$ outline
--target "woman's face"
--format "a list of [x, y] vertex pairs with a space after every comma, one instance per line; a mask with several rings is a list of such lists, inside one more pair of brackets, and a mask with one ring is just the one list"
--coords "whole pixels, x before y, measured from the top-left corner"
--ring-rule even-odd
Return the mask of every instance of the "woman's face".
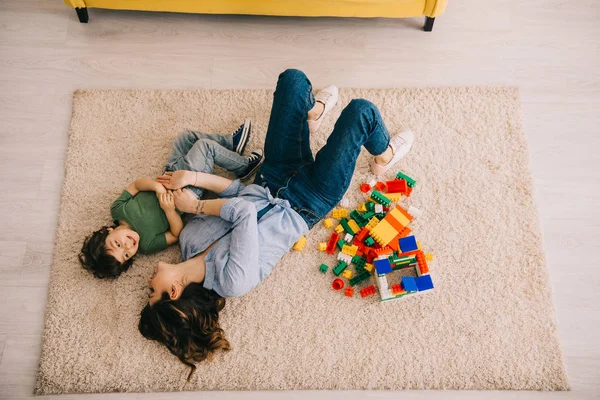
[[171, 264], [163, 262], [158, 262], [158, 264], [155, 268], [153, 273], [148, 280], [149, 286], [150, 286], [149, 301], [151, 305], [160, 300], [163, 293], [166, 291], [173, 300], [177, 292], [176, 287], [182, 280], [182, 270], [175, 264]]

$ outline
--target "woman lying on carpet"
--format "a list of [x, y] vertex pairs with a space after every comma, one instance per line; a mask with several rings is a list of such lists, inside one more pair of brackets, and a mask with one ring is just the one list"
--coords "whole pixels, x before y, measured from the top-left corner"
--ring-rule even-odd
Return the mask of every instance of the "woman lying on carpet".
[[[376, 106], [364, 99], [352, 100], [342, 112], [325, 146], [313, 157], [310, 147], [310, 134], [316, 132], [324, 117], [337, 102], [338, 92], [335, 86], [326, 87], [313, 97], [311, 83], [302, 71], [288, 69], [278, 77], [264, 149], [265, 159], [253, 183], [245, 187], [240, 182], [209, 174], [186, 171], [177, 171], [159, 178], [166, 188], [174, 190], [175, 204], [179, 210], [192, 214], [181, 233], [180, 242], [184, 262], [175, 265], [159, 262], [149, 280], [150, 289], [149, 304], [142, 310], [139, 329], [146, 338], [159, 341], [185, 364], [191, 367], [188, 382], [196, 368], [194, 362], [201, 362], [217, 349], [230, 350], [230, 345], [218, 323], [218, 313], [225, 305], [225, 297], [241, 296], [257, 286], [295, 242], [328, 213], [342, 198], [350, 183], [357, 158], [363, 145], [374, 157], [370, 169], [380, 176], [409, 152], [415, 136], [408, 130], [391, 139]], [[200, 200], [184, 187], [190, 185], [218, 193], [218, 199]]]
[[[85, 240], [79, 257], [81, 264], [99, 278], [115, 278], [130, 267], [137, 252], [148, 254], [159, 251], [176, 242], [183, 227], [183, 222], [175, 207], [172, 191], [166, 189], [160, 182], [145, 178], [139, 178], [127, 187], [112, 205], [110, 211], [115, 224], [111, 227], [106, 226], [88, 236]], [[253, 152], [248, 158], [241, 155], [251, 133], [251, 121], [247, 120], [232, 135], [204, 134], [192, 131], [182, 132], [175, 141], [170, 155], [165, 167], [165, 174], [182, 169], [198, 171], [212, 172], [214, 164], [233, 172], [241, 179], [249, 178], [262, 163], [262, 153]], [[191, 190], [200, 199], [204, 189], [192, 186]]]

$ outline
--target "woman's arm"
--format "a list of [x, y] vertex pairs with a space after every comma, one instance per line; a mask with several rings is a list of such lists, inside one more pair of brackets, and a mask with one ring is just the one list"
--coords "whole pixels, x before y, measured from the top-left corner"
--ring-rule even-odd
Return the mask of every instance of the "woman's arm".
[[176, 208], [185, 213], [200, 214], [219, 216], [222, 207], [228, 199], [199, 200], [191, 191], [186, 189], [184, 190], [179, 189], [173, 192]]
[[193, 186], [208, 190], [216, 193], [220, 193], [229, 187], [233, 183], [230, 179], [207, 173], [183, 170], [179, 170], [172, 172], [167, 172], [163, 175], [157, 177], [157, 182], [161, 184], [168, 189], [175, 190], [180, 189], [186, 186]]

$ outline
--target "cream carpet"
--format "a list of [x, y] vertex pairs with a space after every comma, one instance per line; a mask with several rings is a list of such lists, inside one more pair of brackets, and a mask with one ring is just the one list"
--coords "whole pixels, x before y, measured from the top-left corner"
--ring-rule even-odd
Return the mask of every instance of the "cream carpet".
[[[246, 152], [263, 145], [272, 97], [272, 90], [80, 90], [75, 93], [66, 168], [42, 352], [35, 394], [92, 392], [135, 392], [200, 390], [353, 389], [470, 389], [569, 390], [563, 363], [528, 166], [528, 155], [517, 88], [474, 87], [417, 89], [341, 89], [339, 102], [311, 143], [315, 152], [323, 145], [340, 111], [353, 98], [366, 98], [377, 104], [391, 133], [410, 127], [417, 135], [416, 145], [399, 167], [418, 181], [409, 203], [426, 211], [413, 225], [415, 235], [436, 258], [430, 263], [435, 289], [428, 294], [380, 304], [375, 296], [348, 298], [330, 288], [331, 272], [325, 277], [317, 269], [321, 263], [333, 264], [334, 257], [318, 252], [317, 243], [326, 239], [330, 232], [320, 224], [310, 232], [305, 251], [288, 253], [266, 280], [248, 295], [229, 300], [220, 318], [233, 352], [219, 354], [211, 361], [200, 365], [190, 384], [184, 384], [188, 369], [160, 345], [143, 338], [137, 331], [138, 316], [147, 298], [146, 280], [158, 259], [177, 261], [181, 258], [177, 246], [155, 256], [139, 256], [131, 270], [115, 281], [99, 281], [81, 269], [76, 258], [85, 235], [110, 221], [108, 207], [128, 183], [140, 176], [154, 176], [160, 172], [176, 133], [189, 127], [208, 132], [230, 133], [247, 116], [254, 118], [254, 133]], [[363, 197], [357, 186], [369, 180], [368, 155], [363, 149], [348, 195], [355, 207]]]

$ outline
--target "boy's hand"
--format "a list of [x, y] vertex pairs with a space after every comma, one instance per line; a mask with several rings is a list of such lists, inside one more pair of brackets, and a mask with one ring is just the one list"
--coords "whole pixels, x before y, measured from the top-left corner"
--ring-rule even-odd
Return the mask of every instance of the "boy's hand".
[[157, 193], [157, 195], [161, 209], [166, 213], [170, 211], [175, 211], [175, 203], [174, 199], [173, 192], [169, 190], [164, 193]]
[[181, 170], [171, 172], [166, 172], [164, 175], [158, 176], [156, 180], [166, 188], [171, 190], [175, 190], [180, 189], [186, 186], [193, 185], [195, 182], [195, 172], [191, 171]]

